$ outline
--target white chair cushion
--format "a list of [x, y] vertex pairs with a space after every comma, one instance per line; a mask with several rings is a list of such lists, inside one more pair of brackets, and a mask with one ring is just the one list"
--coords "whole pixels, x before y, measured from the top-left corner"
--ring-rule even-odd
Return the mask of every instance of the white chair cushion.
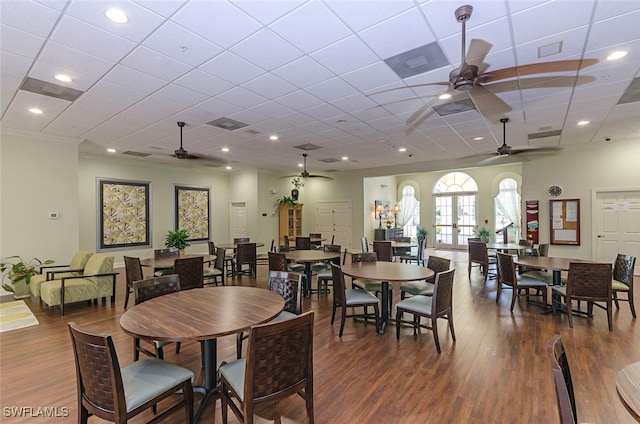
[[415, 296], [420, 294], [425, 291], [430, 290], [432, 294], [434, 285], [425, 281], [416, 281], [403, 283], [400, 285], [402, 291], [410, 294]]
[[379, 299], [368, 291], [357, 289], [346, 289], [345, 292], [346, 305], [348, 306], [352, 304], [379, 304]]
[[432, 297], [418, 295], [407, 298], [396, 304], [396, 309], [402, 309], [408, 312], [416, 312], [420, 314], [430, 315], [431, 313]]
[[246, 366], [246, 359], [242, 357], [242, 359], [234, 361], [233, 362], [221, 365], [219, 369], [221, 375], [223, 375], [230, 385], [238, 395], [241, 401], [243, 400], [244, 392], [244, 378]]

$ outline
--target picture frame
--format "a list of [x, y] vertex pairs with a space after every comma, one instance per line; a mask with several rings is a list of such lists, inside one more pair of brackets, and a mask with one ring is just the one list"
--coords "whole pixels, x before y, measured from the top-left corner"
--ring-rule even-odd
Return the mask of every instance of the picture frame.
[[185, 229], [189, 235], [188, 241], [208, 241], [210, 238], [210, 203], [209, 199], [210, 195], [210, 188], [199, 186], [174, 185], [175, 201], [175, 230]]
[[134, 247], [151, 247], [151, 233], [150, 229], [151, 217], [150, 205], [151, 191], [151, 182], [97, 178], [97, 204], [98, 226], [97, 247], [99, 251], [111, 249]]

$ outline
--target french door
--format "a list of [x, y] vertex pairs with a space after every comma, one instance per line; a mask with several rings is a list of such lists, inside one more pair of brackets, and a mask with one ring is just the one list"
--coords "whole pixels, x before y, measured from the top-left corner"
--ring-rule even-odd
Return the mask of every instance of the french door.
[[450, 195], [446, 194], [444, 195], [435, 195], [433, 203], [435, 207], [434, 215], [435, 219], [434, 227], [435, 231], [435, 246], [439, 248], [462, 249], [466, 249], [467, 245], [467, 239], [474, 236], [474, 231], [477, 225], [476, 212], [476, 194], [458, 194]]

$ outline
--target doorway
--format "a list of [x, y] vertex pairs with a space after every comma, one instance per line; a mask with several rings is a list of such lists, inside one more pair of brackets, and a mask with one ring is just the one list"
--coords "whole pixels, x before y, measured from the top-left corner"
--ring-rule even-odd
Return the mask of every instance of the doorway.
[[246, 213], [246, 206], [245, 202], [231, 202], [230, 227], [230, 240], [237, 238], [248, 237]]
[[345, 249], [351, 250], [352, 230], [352, 206], [350, 201], [341, 201], [339, 202], [318, 202], [316, 206], [316, 232], [321, 233], [323, 238], [327, 239], [325, 243], [330, 243], [332, 238], [334, 238], [334, 244], [340, 245], [343, 250]]
[[476, 194], [455, 194], [453, 195], [438, 195], [434, 196], [435, 238], [435, 246], [439, 248], [460, 249], [467, 249], [467, 239], [474, 236], [476, 225], [477, 227], [476, 210]]

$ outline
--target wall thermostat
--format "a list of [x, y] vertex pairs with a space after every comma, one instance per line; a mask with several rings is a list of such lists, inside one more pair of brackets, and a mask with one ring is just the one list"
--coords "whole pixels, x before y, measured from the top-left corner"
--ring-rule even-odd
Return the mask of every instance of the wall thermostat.
[[58, 219], [59, 217], [59, 213], [57, 212], [49, 212], [48, 216], [50, 220], [51, 219]]

